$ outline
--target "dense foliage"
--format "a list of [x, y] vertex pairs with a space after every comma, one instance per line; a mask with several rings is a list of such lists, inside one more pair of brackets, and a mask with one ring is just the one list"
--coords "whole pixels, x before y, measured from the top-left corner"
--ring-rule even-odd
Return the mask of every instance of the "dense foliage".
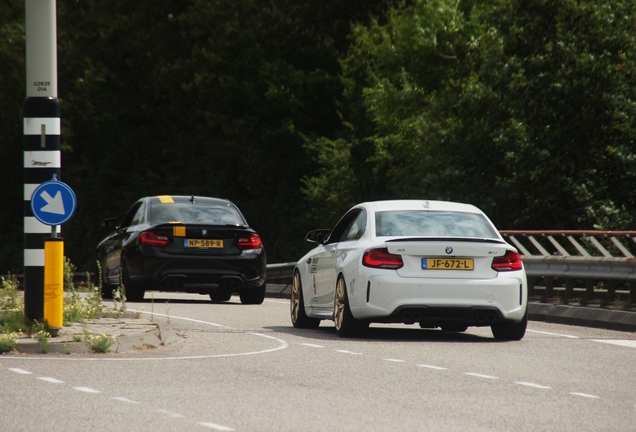
[[[62, 109], [63, 180], [76, 190], [79, 211], [63, 228], [67, 256], [82, 269], [92, 269], [96, 244], [105, 233], [98, 227], [103, 218], [122, 215], [137, 197], [158, 194], [196, 194], [233, 199], [264, 238], [270, 262], [294, 261], [306, 247], [301, 238], [310, 228], [331, 226], [349, 205], [365, 200], [396, 198], [444, 199], [474, 203], [486, 211], [500, 228], [553, 229], [633, 229], [636, 216], [635, 107], [636, 14], [634, 2], [618, 0], [432, 0], [426, 1], [342, 0], [134, 0], [58, 2], [58, 86]], [[24, 99], [24, 1], [12, 0], [0, 4], [0, 126], [3, 247], [0, 251], [0, 268], [19, 272], [22, 261], [22, 107]]]

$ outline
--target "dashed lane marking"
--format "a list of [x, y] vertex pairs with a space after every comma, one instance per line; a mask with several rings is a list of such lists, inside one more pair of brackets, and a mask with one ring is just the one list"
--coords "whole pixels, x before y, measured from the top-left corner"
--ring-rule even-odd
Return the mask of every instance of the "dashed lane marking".
[[8, 368], [8, 370], [9, 370], [16, 373], [24, 375], [29, 375], [33, 373], [28, 371], [27, 371], [23, 369], [17, 368]]
[[168, 416], [172, 418], [185, 418], [185, 416], [181, 414], [175, 413], [167, 410], [159, 409], [154, 411]]
[[87, 387], [73, 387], [75, 390], [86, 393], [93, 394], [102, 393], [98, 390]]
[[301, 345], [314, 348], [324, 348], [324, 346], [320, 345], [313, 344], [307, 343], [300, 343], [300, 345]]
[[405, 363], [405, 360], [398, 359], [386, 358], [384, 359], [382, 359], [389, 362], [404, 363]]
[[544, 390], [552, 389], [551, 387], [538, 384], [529, 382], [515, 382], [515, 384], [540, 389], [546, 389]]
[[60, 380], [50, 377], [38, 377], [38, 379], [43, 381], [56, 384], [61, 384], [65, 382], [61, 380]]
[[361, 355], [362, 353], [355, 352], [346, 350], [335, 350], [336, 352], [345, 353], [343, 354], [357, 355]]
[[140, 402], [129, 399], [125, 397], [111, 397], [112, 400], [115, 400], [121, 402], [132, 404], [139, 404]]
[[433, 365], [421, 364], [416, 365], [419, 367], [431, 369], [436, 370], [447, 370], [449, 369], [442, 367]]
[[494, 376], [476, 373], [466, 372], [468, 373], [464, 373], [464, 375], [487, 379], [499, 379], [498, 377]]
[[225, 432], [235, 431], [235, 429], [215, 423], [206, 422], [204, 423], [199, 423], [199, 425], [218, 431]]
[[600, 399], [600, 397], [598, 396], [584, 393], [574, 392], [570, 392], [571, 395], [588, 398], [596, 399]]

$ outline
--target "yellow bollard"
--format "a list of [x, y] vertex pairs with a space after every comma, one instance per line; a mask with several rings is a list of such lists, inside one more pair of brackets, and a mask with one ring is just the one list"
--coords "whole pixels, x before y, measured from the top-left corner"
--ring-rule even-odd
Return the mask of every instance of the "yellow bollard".
[[49, 329], [55, 333], [63, 327], [63, 295], [64, 273], [64, 244], [62, 238], [46, 238], [44, 246], [44, 321]]

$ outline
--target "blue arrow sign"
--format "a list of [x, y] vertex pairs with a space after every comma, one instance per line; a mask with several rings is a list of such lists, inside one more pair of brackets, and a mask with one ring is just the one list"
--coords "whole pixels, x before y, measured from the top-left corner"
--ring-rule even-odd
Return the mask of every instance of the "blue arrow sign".
[[57, 180], [52, 180], [40, 184], [34, 191], [31, 198], [31, 208], [33, 213], [37, 220], [46, 225], [54, 226], [63, 224], [71, 218], [76, 210], [77, 202], [74, 191], [66, 184]]

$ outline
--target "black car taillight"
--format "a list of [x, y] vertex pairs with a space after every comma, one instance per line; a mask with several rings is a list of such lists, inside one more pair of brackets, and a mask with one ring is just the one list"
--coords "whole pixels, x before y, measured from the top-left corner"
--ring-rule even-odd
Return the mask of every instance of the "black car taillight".
[[403, 267], [403, 261], [401, 255], [397, 255], [389, 253], [387, 248], [381, 248], [379, 249], [372, 249], [365, 252], [363, 256], [362, 262], [364, 266], [373, 268], [390, 269], [396, 270]]
[[492, 264], [491, 268], [499, 272], [506, 271], [514, 271], [523, 269], [522, 261], [519, 253], [508, 250], [504, 256], [494, 258]]
[[168, 246], [169, 242], [168, 237], [159, 235], [153, 231], [148, 231], [141, 233], [138, 239], [138, 242], [140, 245], [154, 247], [164, 247]]
[[259, 235], [255, 233], [251, 233], [248, 237], [239, 238], [238, 243], [238, 248], [245, 250], [262, 249], [262, 242]]

